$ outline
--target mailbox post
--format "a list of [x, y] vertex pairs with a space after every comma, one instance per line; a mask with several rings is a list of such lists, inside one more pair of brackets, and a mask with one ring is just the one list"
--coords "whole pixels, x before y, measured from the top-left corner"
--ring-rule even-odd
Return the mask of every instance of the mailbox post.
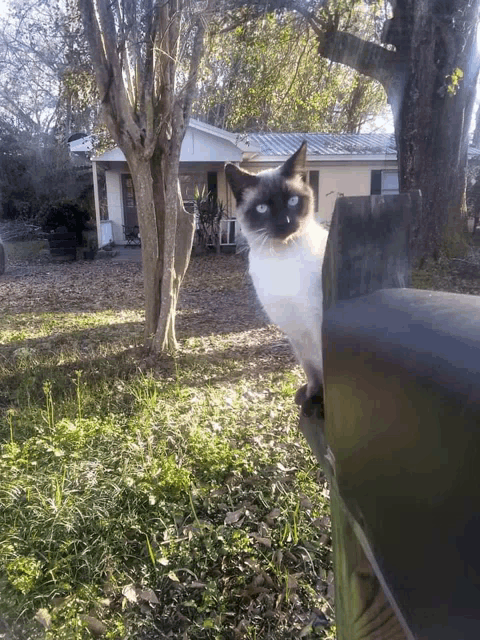
[[337, 201], [324, 264], [324, 319], [323, 323], [325, 418], [320, 410], [312, 416], [301, 415], [300, 426], [330, 481], [338, 640], [467, 640], [480, 637], [480, 382], [480, 301], [479, 297], [409, 289], [409, 245], [420, 205], [420, 195], [412, 193], [386, 197], [342, 198]]

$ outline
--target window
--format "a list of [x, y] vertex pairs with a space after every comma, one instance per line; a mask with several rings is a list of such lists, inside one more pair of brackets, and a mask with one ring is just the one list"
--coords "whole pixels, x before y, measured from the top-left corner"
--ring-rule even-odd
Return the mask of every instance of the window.
[[236, 219], [222, 219], [220, 222], [220, 245], [235, 245], [236, 225]]
[[308, 172], [308, 182], [313, 191], [314, 195], [314, 211], [317, 212], [318, 210], [318, 204], [319, 182], [319, 170], [312, 170]]
[[217, 200], [218, 188], [217, 184], [218, 180], [217, 171], [209, 171], [207, 174], [207, 185], [208, 193], [212, 196], [214, 200]]
[[195, 197], [196, 193], [206, 192], [208, 189], [206, 172], [198, 171], [186, 171], [182, 170], [179, 175], [182, 197], [184, 201], [193, 201]]
[[398, 172], [393, 170], [371, 170], [371, 195], [380, 195], [397, 194], [399, 193]]

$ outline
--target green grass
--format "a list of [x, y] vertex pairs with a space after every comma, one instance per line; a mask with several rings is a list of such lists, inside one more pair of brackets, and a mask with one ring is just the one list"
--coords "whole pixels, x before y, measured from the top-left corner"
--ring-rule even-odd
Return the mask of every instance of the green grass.
[[141, 313], [134, 311], [110, 312], [4, 315], [1, 319], [0, 400], [0, 632], [4, 626], [9, 639], [77, 640], [95, 637], [114, 639], [174, 637], [192, 639], [334, 637], [334, 629], [307, 626], [312, 613], [320, 608], [332, 620], [332, 610], [325, 596], [331, 577], [331, 552], [326, 489], [320, 472], [296, 427], [297, 413], [292, 397], [301, 380], [301, 370], [282, 365], [264, 367], [231, 356], [229, 335], [191, 338], [183, 342], [176, 359], [152, 359], [141, 349]]

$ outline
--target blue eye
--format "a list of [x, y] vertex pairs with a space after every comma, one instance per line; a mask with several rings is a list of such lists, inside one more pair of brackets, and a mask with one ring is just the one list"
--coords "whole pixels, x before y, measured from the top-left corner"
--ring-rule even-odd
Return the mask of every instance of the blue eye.
[[289, 207], [293, 207], [297, 205], [299, 201], [299, 197], [297, 196], [291, 196], [288, 201], [288, 205]]
[[268, 205], [264, 204], [260, 204], [256, 206], [256, 210], [257, 212], [262, 214], [267, 212], [268, 208]]

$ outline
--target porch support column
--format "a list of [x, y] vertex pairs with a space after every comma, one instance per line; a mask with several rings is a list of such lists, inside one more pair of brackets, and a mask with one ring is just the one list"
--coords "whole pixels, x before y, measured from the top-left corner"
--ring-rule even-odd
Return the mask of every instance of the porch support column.
[[98, 246], [100, 249], [102, 240], [101, 227], [100, 209], [99, 196], [98, 181], [97, 170], [97, 165], [96, 161], [92, 161], [93, 184], [94, 192], [94, 199], [96, 219], [97, 241]]

